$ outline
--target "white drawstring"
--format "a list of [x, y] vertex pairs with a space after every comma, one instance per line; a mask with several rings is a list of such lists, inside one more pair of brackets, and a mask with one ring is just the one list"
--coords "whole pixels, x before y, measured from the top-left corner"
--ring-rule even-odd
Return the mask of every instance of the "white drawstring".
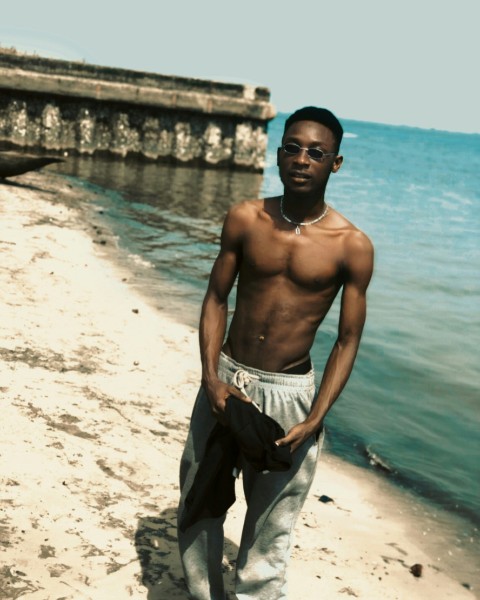
[[248, 385], [254, 380], [259, 380], [259, 376], [254, 375], [242, 369], [238, 369], [234, 374], [232, 378], [232, 384], [238, 389], [246, 396], [248, 395], [244, 387]]

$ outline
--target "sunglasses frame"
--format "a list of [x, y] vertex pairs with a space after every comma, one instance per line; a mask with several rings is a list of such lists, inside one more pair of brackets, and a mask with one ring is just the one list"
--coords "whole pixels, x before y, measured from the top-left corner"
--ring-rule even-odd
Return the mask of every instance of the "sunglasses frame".
[[[333, 156], [337, 156], [337, 153], [327, 153], [319, 148], [314, 148], [302, 147], [298, 144], [294, 142], [287, 142], [280, 147], [287, 155], [294, 156], [300, 153], [303, 149], [307, 154], [310, 159], [318, 162], [322, 162], [326, 157]], [[297, 149], [293, 152], [286, 149], [287, 146], [292, 146]], [[320, 153], [320, 156], [315, 156], [311, 154], [312, 150], [315, 153]]]

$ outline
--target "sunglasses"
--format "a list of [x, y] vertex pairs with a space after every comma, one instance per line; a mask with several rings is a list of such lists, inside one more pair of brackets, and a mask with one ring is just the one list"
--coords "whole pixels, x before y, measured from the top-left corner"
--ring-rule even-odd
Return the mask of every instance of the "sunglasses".
[[301, 150], [305, 150], [308, 156], [313, 160], [320, 162], [322, 162], [325, 157], [332, 156], [336, 156], [336, 153], [324, 153], [321, 149], [317, 148], [310, 148], [302, 147], [295, 143], [291, 142], [285, 144], [281, 147], [283, 151], [287, 154], [291, 155], [295, 155], [299, 154]]

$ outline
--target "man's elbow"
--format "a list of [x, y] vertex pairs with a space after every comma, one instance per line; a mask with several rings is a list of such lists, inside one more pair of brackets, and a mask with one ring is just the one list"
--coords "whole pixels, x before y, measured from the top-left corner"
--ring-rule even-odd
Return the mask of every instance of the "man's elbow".
[[215, 292], [211, 291], [207, 291], [203, 303], [203, 309], [206, 310], [210, 308], [213, 309], [223, 310], [227, 310], [228, 306], [228, 296], [221, 295]]
[[361, 340], [362, 330], [358, 331], [349, 331], [340, 333], [337, 339], [336, 344], [339, 350], [348, 351], [352, 351], [356, 354]]

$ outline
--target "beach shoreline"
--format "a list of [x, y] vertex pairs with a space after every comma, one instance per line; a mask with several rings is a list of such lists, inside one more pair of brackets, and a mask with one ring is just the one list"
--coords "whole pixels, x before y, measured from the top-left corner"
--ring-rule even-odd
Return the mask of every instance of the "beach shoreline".
[[[179, 461], [200, 376], [196, 328], [181, 323], [143, 297], [135, 287], [135, 275], [116, 260], [115, 238], [85, 199], [86, 190], [70, 179], [44, 172], [30, 174], [0, 185], [2, 220], [0, 243], [2, 250], [2, 368], [0, 385], [4, 403], [0, 458], [4, 498], [2, 509], [2, 565], [0, 569], [0, 598], [62, 599], [186, 598], [177, 551], [175, 526]], [[292, 600], [351, 596], [372, 599], [474, 598], [474, 592], [461, 584], [473, 584], [459, 572], [457, 578], [416, 540], [402, 498], [386, 495], [386, 481], [324, 452], [309, 496], [297, 525], [290, 570], [290, 595]], [[245, 503], [240, 496], [227, 518], [225, 573], [231, 591], [235, 555]], [[421, 578], [411, 572], [413, 565], [423, 565]]]

